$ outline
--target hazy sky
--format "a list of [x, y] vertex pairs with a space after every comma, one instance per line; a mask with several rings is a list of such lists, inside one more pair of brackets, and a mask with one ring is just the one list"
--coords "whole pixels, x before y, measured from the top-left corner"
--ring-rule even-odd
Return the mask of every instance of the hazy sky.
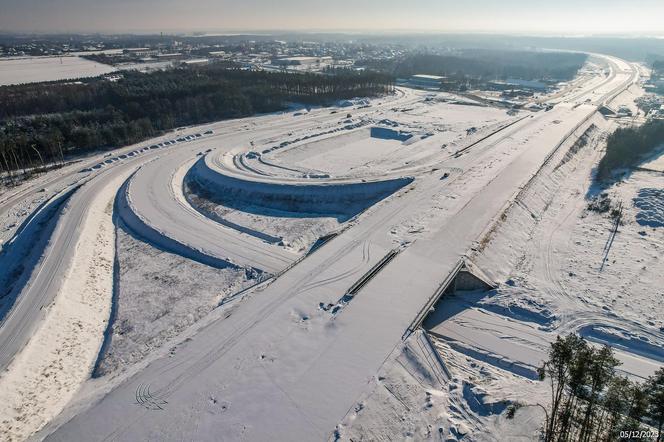
[[74, 32], [79, 31], [120, 32], [187, 31], [291, 30], [370, 31], [487, 32], [578, 34], [604, 33], [615, 34], [633, 33], [664, 35], [664, 0], [363, 0], [243, 0], [239, 1], [219, 0], [0, 0], [0, 31]]

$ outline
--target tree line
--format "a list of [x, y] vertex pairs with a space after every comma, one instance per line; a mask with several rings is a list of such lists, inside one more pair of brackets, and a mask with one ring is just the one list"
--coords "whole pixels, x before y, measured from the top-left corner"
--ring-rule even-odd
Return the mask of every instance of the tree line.
[[600, 161], [598, 167], [597, 178], [601, 180], [609, 179], [615, 170], [622, 168], [630, 168], [636, 166], [646, 158], [649, 154], [655, 153], [655, 150], [663, 145], [664, 141], [664, 121], [660, 120], [651, 120], [638, 127], [619, 128], [608, 137], [605, 154]]
[[[657, 59], [652, 64], [652, 77], [656, 78], [660, 78], [664, 77], [664, 59]], [[660, 84], [655, 90], [659, 95], [664, 95], [664, 86]]]
[[664, 59], [658, 59], [660, 60], [655, 60], [652, 64], [653, 73], [656, 75], [664, 75]]
[[537, 52], [530, 51], [488, 50], [475, 49], [477, 50], [465, 50], [455, 54], [411, 53], [394, 59], [382, 60], [366, 60], [359, 63], [364, 66], [402, 78], [417, 74], [425, 74], [446, 76], [451, 79], [480, 81], [503, 80], [510, 78], [516, 78], [526, 80], [541, 80], [564, 81], [572, 79], [588, 58], [585, 54], [575, 53]]
[[543, 436], [544, 442], [561, 442], [566, 441], [597, 442], [636, 439], [639, 434], [652, 434], [659, 442], [664, 421], [664, 367], [660, 369], [643, 383], [635, 382], [617, 373], [617, 368], [620, 364], [609, 346], [596, 347], [574, 333], [563, 338], [559, 336], [551, 346], [548, 359], [539, 370], [540, 379], [549, 379], [551, 400], [547, 413]]
[[7, 172], [34, 167], [44, 167], [48, 164], [72, 156], [99, 149], [109, 149], [138, 142], [177, 127], [283, 110], [292, 102], [316, 105], [359, 96], [376, 96], [392, 92], [394, 87], [392, 78], [385, 74], [344, 70], [326, 74], [267, 72], [229, 69], [221, 64], [196, 67], [186, 67], [150, 73], [126, 72], [119, 81], [110, 81], [103, 78], [92, 79], [81, 82], [59, 82], [0, 87], [0, 164], [0, 170]]

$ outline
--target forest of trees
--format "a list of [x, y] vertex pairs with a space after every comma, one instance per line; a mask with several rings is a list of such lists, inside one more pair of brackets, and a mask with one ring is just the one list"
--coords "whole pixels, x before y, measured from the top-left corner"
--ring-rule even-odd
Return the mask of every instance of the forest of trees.
[[[664, 78], [664, 59], [658, 59], [652, 63], [652, 77], [655, 78], [660, 78], [658, 79]], [[660, 84], [655, 90], [655, 92], [661, 95], [664, 95], [664, 86]]]
[[[551, 346], [548, 359], [539, 370], [540, 378], [549, 380], [551, 400], [544, 429], [544, 442], [576, 441], [583, 442], [598, 442], [636, 439], [660, 441], [662, 428], [664, 424], [664, 367], [660, 369], [643, 383], [638, 383], [618, 374], [616, 370], [620, 363], [615, 357], [611, 348], [607, 346], [600, 347], [591, 345], [579, 335], [571, 334], [563, 338], [559, 337]], [[634, 437], [642, 431], [655, 437]]]
[[653, 73], [657, 76], [659, 76], [664, 75], [664, 59], [661, 59], [654, 61], [652, 65]]
[[588, 57], [584, 54], [574, 53], [486, 50], [477, 49], [464, 51], [453, 55], [440, 55], [427, 53], [411, 54], [392, 60], [369, 60], [361, 63], [367, 67], [402, 78], [417, 74], [443, 75], [455, 79], [463, 79], [483, 81], [512, 78], [527, 80], [547, 80], [564, 81], [572, 79]]
[[598, 166], [597, 179], [604, 180], [611, 178], [613, 172], [617, 169], [634, 167], [644, 160], [650, 154], [654, 154], [656, 149], [664, 145], [664, 121], [660, 120], [651, 120], [639, 127], [620, 128], [609, 136], [607, 142], [606, 151]]
[[375, 96], [391, 92], [393, 88], [392, 78], [385, 74], [344, 70], [325, 75], [316, 74], [274, 73], [229, 69], [222, 65], [209, 65], [200, 67], [187, 67], [150, 73], [125, 72], [119, 81], [111, 81], [101, 78], [93, 79], [78, 83], [65, 82], [32, 84], [0, 87], [0, 172], [44, 166], [71, 156], [99, 149], [108, 149], [138, 142], [177, 127], [246, 116], [285, 109], [290, 102], [310, 104], [325, 104], [335, 100], [363, 96]]

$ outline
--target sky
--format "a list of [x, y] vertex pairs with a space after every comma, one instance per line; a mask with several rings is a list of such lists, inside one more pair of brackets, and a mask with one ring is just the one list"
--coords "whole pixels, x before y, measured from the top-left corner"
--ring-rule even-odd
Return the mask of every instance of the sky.
[[110, 33], [133, 32], [188, 32], [295, 31], [394, 32], [464, 32], [574, 35], [609, 34], [664, 35], [664, 0], [369, 0], [80, 0], [0, 0], [0, 32], [97, 32]]

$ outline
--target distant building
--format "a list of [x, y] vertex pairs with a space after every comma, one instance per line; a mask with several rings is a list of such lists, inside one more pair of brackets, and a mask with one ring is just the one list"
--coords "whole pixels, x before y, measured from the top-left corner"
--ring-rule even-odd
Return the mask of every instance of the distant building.
[[209, 63], [209, 59], [205, 58], [202, 58], [198, 59], [193, 59], [185, 60], [180, 64], [185, 65], [202, 65], [207, 64]]
[[158, 54], [157, 53], [157, 51], [153, 49], [147, 48], [128, 48], [123, 50], [123, 54], [132, 56], [137, 57], [146, 57], [150, 56]]
[[543, 82], [528, 80], [514, 79], [511, 78], [504, 81], [508, 86], [517, 86], [520, 88], [542, 91], [546, 90], [547, 86]]
[[420, 88], [425, 89], [435, 89], [437, 90], [441, 88], [442, 84], [446, 77], [433, 75], [418, 74], [410, 77], [406, 84], [412, 87]]
[[169, 60], [177, 60], [182, 58], [184, 56], [180, 53], [161, 53], [156, 55], [156, 58], [162, 61]]
[[332, 62], [332, 57], [317, 57], [297, 56], [292, 57], [287, 57], [277, 58], [272, 60], [272, 64], [278, 66], [306, 66], [315, 65], [326, 62]]

